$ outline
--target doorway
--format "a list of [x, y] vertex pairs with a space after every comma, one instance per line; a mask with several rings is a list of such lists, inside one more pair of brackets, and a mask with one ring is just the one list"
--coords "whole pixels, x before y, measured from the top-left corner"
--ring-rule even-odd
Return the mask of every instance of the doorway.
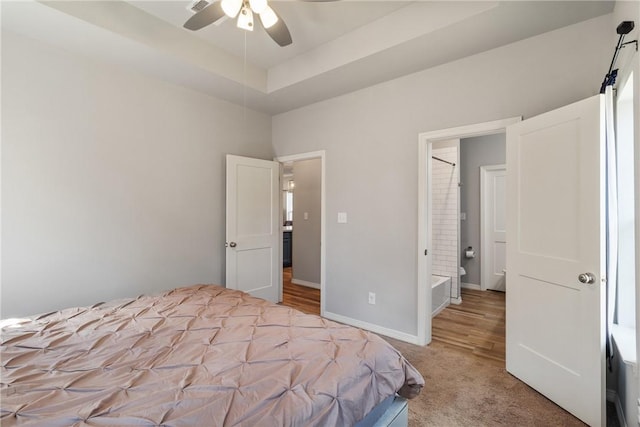
[[462, 287], [475, 290], [484, 290], [491, 289], [504, 290], [506, 265], [505, 238], [505, 214], [506, 135], [503, 131], [486, 135], [462, 138], [460, 145], [460, 233], [461, 249], [458, 253]]
[[281, 276], [282, 288], [281, 299], [282, 303], [309, 313], [324, 315], [324, 232], [325, 228], [324, 165], [324, 151], [289, 156], [279, 157], [275, 159], [281, 166], [282, 242], [282, 269]]
[[[506, 254], [505, 223], [506, 135], [504, 131], [480, 136], [447, 139], [430, 142], [431, 151], [430, 170], [427, 180], [430, 187], [432, 216], [431, 233], [432, 262], [431, 267], [434, 298], [432, 307], [444, 307], [450, 303], [461, 304], [461, 288], [476, 290], [505, 290]], [[451, 285], [446, 294], [438, 291], [436, 285], [442, 277]], [[443, 295], [448, 301], [442, 301]]]
[[[505, 368], [505, 294], [501, 292], [486, 292], [487, 289], [504, 288], [505, 264], [504, 248], [505, 236], [505, 208], [504, 203], [505, 185], [506, 136], [504, 131], [475, 137], [446, 139], [431, 142], [431, 173], [428, 177], [432, 198], [431, 210], [433, 214], [432, 229], [432, 269], [433, 279], [432, 292], [433, 306], [444, 307], [441, 311], [432, 311], [432, 340], [456, 347], [461, 351], [470, 353], [500, 367]], [[442, 275], [451, 280], [451, 292], [446, 294], [447, 302], [441, 304], [442, 293], [435, 284]], [[483, 277], [488, 270], [485, 265], [493, 266], [491, 278], [497, 279], [490, 283]], [[473, 328], [467, 322], [473, 317]], [[494, 239], [493, 243], [488, 241], [490, 237]]]
[[481, 240], [481, 289], [506, 292], [506, 165], [500, 165], [480, 166], [480, 194], [481, 226], [480, 230]]
[[431, 315], [432, 299], [433, 247], [433, 212], [432, 208], [433, 194], [431, 186], [432, 166], [431, 159], [433, 155], [433, 143], [438, 141], [478, 137], [505, 132], [507, 126], [518, 122], [522, 119], [518, 117], [501, 120], [419, 134], [419, 137], [418, 228], [418, 246], [419, 250], [418, 271], [418, 325], [417, 325], [419, 344], [424, 345], [430, 343], [432, 335], [431, 328], [432, 324]]

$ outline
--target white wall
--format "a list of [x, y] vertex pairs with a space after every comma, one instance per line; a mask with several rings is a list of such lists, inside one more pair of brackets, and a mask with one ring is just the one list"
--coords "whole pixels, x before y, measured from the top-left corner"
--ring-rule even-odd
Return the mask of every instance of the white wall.
[[[278, 156], [326, 149], [327, 220], [326, 241], [326, 311], [413, 335], [417, 333], [417, 220], [418, 133], [517, 116], [529, 117], [596, 94], [609, 63], [616, 37], [611, 15], [601, 17], [342, 96], [275, 116], [273, 120], [273, 143]], [[348, 224], [336, 224], [336, 212], [348, 212]], [[376, 306], [366, 303], [369, 291], [377, 293]]]
[[245, 123], [242, 107], [86, 59], [4, 31], [2, 39], [2, 318], [29, 314], [198, 283], [224, 283], [224, 154], [229, 153], [272, 159], [270, 116], [247, 110]]
[[460, 172], [462, 185], [461, 190], [461, 212], [466, 212], [466, 220], [461, 221], [461, 249], [472, 246], [476, 253], [476, 257], [469, 259], [461, 256], [461, 263], [467, 274], [462, 277], [462, 282], [481, 286], [481, 264], [482, 260], [481, 233], [480, 166], [506, 164], [506, 134], [498, 134], [462, 139], [460, 146]]
[[321, 159], [310, 159], [293, 162], [293, 173], [295, 185], [294, 193], [293, 236], [292, 252], [293, 256], [292, 273], [292, 283], [314, 285], [319, 288], [321, 279], [321, 165]]

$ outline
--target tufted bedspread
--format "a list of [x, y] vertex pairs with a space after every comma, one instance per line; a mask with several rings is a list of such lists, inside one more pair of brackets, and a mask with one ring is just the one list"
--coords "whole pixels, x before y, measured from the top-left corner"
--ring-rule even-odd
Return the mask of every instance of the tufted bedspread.
[[173, 290], [158, 296], [146, 296], [46, 314], [3, 327], [1, 340], [0, 417], [2, 426], [23, 425], [69, 426], [74, 425], [261, 426], [349, 426], [362, 419], [375, 405], [396, 392], [407, 398], [416, 397], [425, 381], [399, 352], [376, 335], [259, 299], [242, 292], [211, 285], [198, 285]]

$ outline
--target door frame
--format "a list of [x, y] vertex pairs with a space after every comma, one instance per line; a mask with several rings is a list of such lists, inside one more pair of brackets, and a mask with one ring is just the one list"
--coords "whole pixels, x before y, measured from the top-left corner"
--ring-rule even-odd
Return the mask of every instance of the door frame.
[[481, 290], [488, 290], [487, 285], [489, 281], [490, 261], [493, 261], [486, 255], [490, 253], [489, 248], [489, 239], [488, 226], [490, 225], [489, 216], [487, 211], [488, 207], [487, 193], [486, 188], [488, 173], [496, 171], [506, 171], [506, 164], [502, 164], [498, 165], [486, 165], [480, 167], [480, 200], [481, 228], [480, 232], [481, 252]]
[[430, 278], [432, 269], [431, 263], [432, 241], [431, 216], [431, 186], [428, 180], [431, 173], [431, 144], [435, 141], [458, 138], [467, 138], [505, 132], [507, 127], [522, 120], [522, 117], [512, 117], [504, 119], [421, 133], [418, 136], [418, 222], [417, 245], [418, 250], [417, 257], [417, 331], [418, 345], [425, 345], [431, 342], [431, 312], [430, 308], [432, 303], [431, 286]]
[[[325, 310], [325, 294], [326, 290], [325, 283], [326, 273], [325, 269], [326, 251], [325, 237], [326, 229], [326, 159], [326, 153], [324, 149], [318, 151], [275, 157], [274, 161], [281, 163], [315, 159], [320, 159], [321, 163], [321, 175], [320, 179], [321, 189], [321, 210], [320, 257], [320, 316], [324, 316]], [[280, 242], [279, 259], [280, 271], [279, 275], [280, 285], [280, 302], [283, 298], [282, 275], [282, 236]], [[281, 166], [280, 171], [280, 182], [282, 183], [282, 176], [283, 172]], [[281, 236], [284, 231], [282, 221], [280, 221], [281, 227]], [[282, 212], [282, 197], [280, 197], [280, 212]]]

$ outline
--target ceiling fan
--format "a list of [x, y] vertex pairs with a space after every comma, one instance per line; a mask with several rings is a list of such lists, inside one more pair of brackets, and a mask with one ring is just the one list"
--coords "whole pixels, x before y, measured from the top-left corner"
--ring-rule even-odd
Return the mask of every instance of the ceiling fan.
[[[232, 19], [238, 17], [237, 22], [237, 26], [248, 31], [252, 31], [254, 26], [254, 14], [257, 14], [263, 27], [271, 38], [279, 45], [284, 47], [292, 43], [291, 35], [286, 25], [282, 19], [268, 4], [267, 0], [215, 0], [203, 8], [185, 22], [184, 27], [190, 30], [195, 31], [200, 29], [217, 21], [226, 15]], [[326, 0], [314, 0], [317, 1], [328, 1]]]

